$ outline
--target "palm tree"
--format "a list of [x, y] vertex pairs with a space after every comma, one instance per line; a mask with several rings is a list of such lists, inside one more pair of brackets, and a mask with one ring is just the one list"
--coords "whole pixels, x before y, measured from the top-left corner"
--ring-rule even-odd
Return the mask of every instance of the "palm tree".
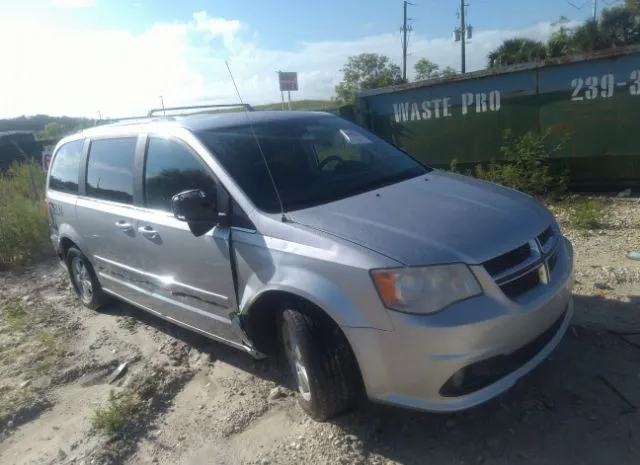
[[554, 32], [547, 43], [547, 56], [551, 58], [560, 57], [571, 54], [574, 50], [573, 38], [569, 30], [562, 26], [558, 31]]
[[541, 42], [524, 38], [516, 38], [506, 40], [495, 50], [489, 54], [488, 61], [488, 66], [492, 68], [542, 60], [546, 59], [547, 53], [546, 46]]
[[601, 33], [598, 21], [591, 19], [586, 22], [575, 29], [572, 35], [572, 41], [576, 50], [582, 52], [586, 52], [604, 49], [606, 46]]
[[582, 53], [635, 44], [640, 44], [640, 0], [628, 0], [626, 6], [613, 7], [603, 10], [600, 20], [591, 19], [572, 30], [568, 29], [563, 25], [567, 22], [566, 18], [562, 18], [553, 25], [563, 24], [559, 30], [553, 33], [546, 45], [529, 39], [517, 38], [507, 40], [488, 55], [488, 67], [495, 67], [542, 60], [548, 57], [561, 57], [577, 52]]
[[640, 43], [640, 26], [638, 13], [624, 7], [615, 7], [613, 8], [605, 9], [602, 13], [599, 26], [599, 30], [602, 40], [602, 44], [606, 47], [616, 47]]

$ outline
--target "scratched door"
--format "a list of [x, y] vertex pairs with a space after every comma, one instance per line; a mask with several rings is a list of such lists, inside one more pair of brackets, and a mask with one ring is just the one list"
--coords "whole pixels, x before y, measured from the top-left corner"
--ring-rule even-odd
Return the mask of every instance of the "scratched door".
[[137, 211], [138, 232], [144, 239], [143, 252], [143, 262], [148, 275], [153, 309], [164, 315], [213, 336], [232, 342], [240, 342], [239, 334], [232, 327], [230, 315], [237, 307], [234, 283], [230, 261], [229, 228], [217, 227], [200, 237], [194, 237], [186, 223], [176, 219], [171, 212], [170, 200], [174, 194], [191, 189], [202, 189], [215, 196], [216, 181], [197, 154], [181, 141], [164, 137], [148, 137], [143, 178], [144, 206]]

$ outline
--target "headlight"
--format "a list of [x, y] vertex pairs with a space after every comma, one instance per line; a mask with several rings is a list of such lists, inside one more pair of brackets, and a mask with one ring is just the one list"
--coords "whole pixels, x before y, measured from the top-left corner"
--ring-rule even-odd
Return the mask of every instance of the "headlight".
[[375, 270], [371, 272], [374, 284], [384, 305], [388, 308], [409, 313], [420, 313], [427, 314], [437, 312], [452, 304], [481, 294], [482, 290], [471, 270], [465, 264], [450, 264], [425, 267]]

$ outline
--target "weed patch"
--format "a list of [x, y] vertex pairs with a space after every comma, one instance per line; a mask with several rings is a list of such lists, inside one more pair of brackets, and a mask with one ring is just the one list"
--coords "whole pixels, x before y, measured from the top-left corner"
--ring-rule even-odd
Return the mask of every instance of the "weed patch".
[[64, 364], [64, 356], [67, 351], [67, 340], [63, 335], [61, 330], [48, 324], [43, 315], [42, 310], [18, 301], [9, 301], [0, 307], [0, 378], [4, 382], [0, 393], [0, 417], [19, 410], [36, 399], [36, 393], [31, 388], [32, 382], [41, 376], [50, 374], [52, 370]]
[[2, 323], [0, 327], [0, 332], [4, 332], [13, 333], [25, 331], [26, 322], [27, 324], [28, 315], [27, 311], [20, 305], [14, 304], [2, 310]]
[[128, 391], [117, 393], [111, 389], [107, 403], [103, 406], [99, 406], [94, 412], [92, 423], [93, 428], [103, 433], [112, 434], [118, 433], [125, 425], [128, 421], [135, 421], [141, 411], [142, 403], [141, 399], [136, 393]]
[[602, 229], [607, 226], [606, 220], [607, 206], [606, 202], [602, 199], [576, 198], [578, 199], [569, 199], [559, 203], [557, 207], [561, 213], [561, 218], [569, 228], [577, 230], [587, 230]]
[[[509, 130], [505, 130], [503, 137], [503, 144], [500, 149], [503, 157], [502, 161], [492, 161], [488, 163], [480, 164], [462, 174], [469, 175], [474, 177], [522, 191], [538, 198], [555, 198], [562, 195], [566, 190], [568, 179], [568, 172], [556, 173], [552, 171], [551, 162], [551, 156], [562, 148], [567, 139], [563, 137], [555, 144], [549, 143], [550, 131], [541, 135], [531, 131], [517, 137]], [[455, 158], [450, 165], [450, 171], [460, 173], [458, 162]]]
[[0, 268], [22, 265], [30, 262], [37, 258], [47, 246], [49, 233], [49, 228], [47, 214], [42, 198], [45, 184], [45, 172], [34, 162], [13, 165], [6, 174], [0, 176], [0, 241]]

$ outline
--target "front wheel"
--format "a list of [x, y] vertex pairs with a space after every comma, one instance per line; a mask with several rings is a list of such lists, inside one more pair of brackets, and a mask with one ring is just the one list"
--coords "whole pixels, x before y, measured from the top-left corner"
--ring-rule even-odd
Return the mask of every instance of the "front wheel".
[[98, 310], [107, 303], [107, 298], [102, 289], [91, 264], [81, 251], [74, 247], [72, 247], [67, 251], [66, 262], [72, 284], [74, 289], [84, 306], [94, 310]]
[[337, 326], [324, 315], [298, 309], [287, 309], [282, 313], [281, 326], [281, 340], [286, 362], [299, 394], [299, 404], [306, 413], [315, 420], [324, 421], [336, 415], [353, 409], [362, 396], [362, 384], [356, 360], [346, 338]]

